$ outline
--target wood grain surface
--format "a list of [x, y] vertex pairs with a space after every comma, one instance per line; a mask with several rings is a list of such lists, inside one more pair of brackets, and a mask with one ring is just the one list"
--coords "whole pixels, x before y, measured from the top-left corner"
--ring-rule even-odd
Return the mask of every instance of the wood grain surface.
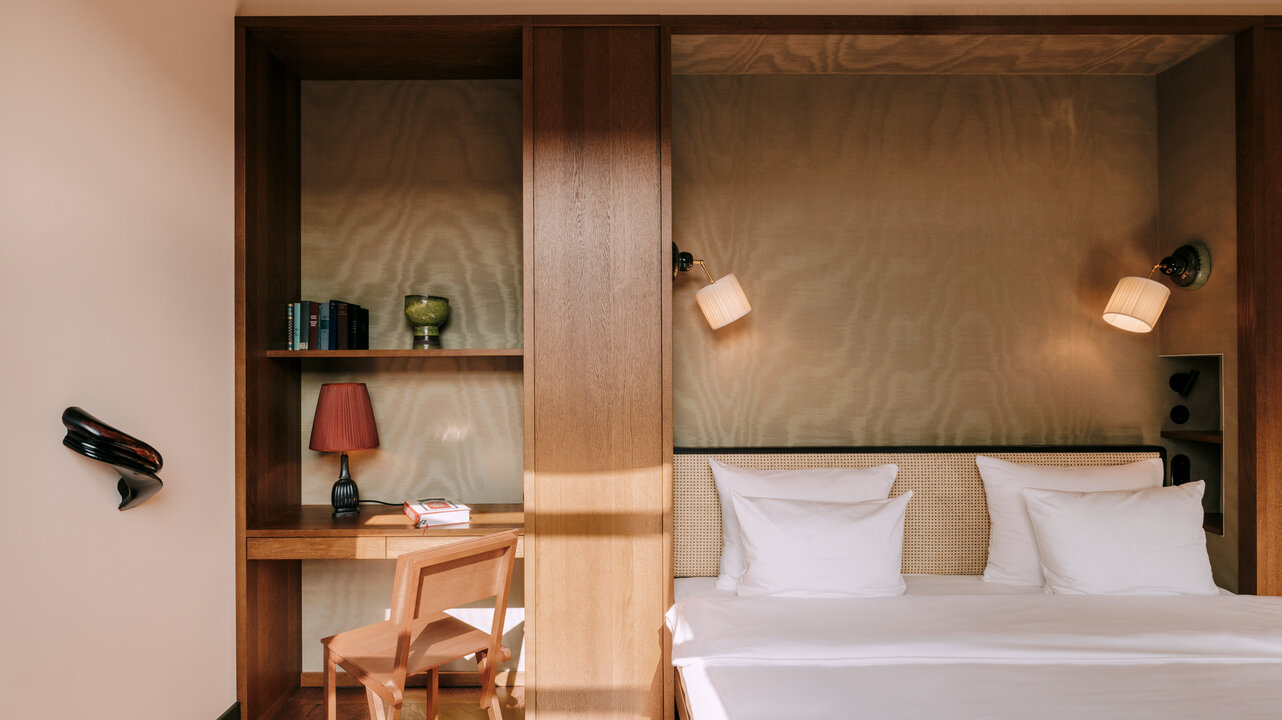
[[527, 560], [535, 569], [527, 583], [535, 637], [527, 680], [528, 706], [538, 718], [660, 718], [663, 714], [664, 681], [662, 619], [667, 585], [663, 517], [665, 503], [662, 360], [664, 283], [660, 196], [659, 40], [656, 28], [535, 28], [533, 33], [534, 329], [535, 348], [526, 355], [527, 374], [533, 374], [535, 453], [527, 482]]
[[1282, 596], [1282, 329], [1282, 287], [1277, 280], [1282, 268], [1282, 151], [1282, 28], [1254, 28], [1236, 37], [1238, 111], [1237, 176], [1239, 190], [1238, 225], [1239, 471], [1240, 591]]
[[1156, 245], [1158, 199], [1155, 79], [1149, 77], [1019, 76], [676, 76], [673, 85], [673, 232], [677, 245], [708, 261], [715, 276], [735, 272], [755, 309], [744, 319], [713, 333], [696, 309], [692, 294], [705, 283], [692, 272], [677, 280], [673, 298], [675, 444], [694, 447], [833, 445], [1094, 444], [1154, 442], [1162, 418], [1151, 385], [1158, 373], [1156, 337], [1118, 332], [1099, 316], [1119, 276], [1148, 272]]
[[[1207, 244], [1212, 256], [1212, 276], [1205, 286], [1193, 292], [1174, 287], [1158, 327], [1160, 352], [1168, 355], [1221, 354], [1220, 375], [1224, 406], [1214, 409], [1215, 421], [1207, 423], [1207, 412], [1191, 419], [1188, 427], [1222, 429], [1222, 448], [1218, 451], [1186, 446], [1179, 449], [1192, 457], [1222, 457], [1220, 509], [1224, 512], [1224, 534], [1207, 536], [1207, 545], [1217, 584], [1229, 590], [1238, 590], [1238, 491], [1237, 196], [1235, 140], [1234, 42], [1230, 38], [1160, 74], [1157, 79], [1159, 142], [1160, 232], [1154, 261], [1195, 238]], [[1167, 390], [1161, 413], [1164, 419], [1173, 402], [1184, 402]], [[1166, 390], [1165, 378], [1159, 378], [1159, 388]]]
[[518, 17], [346, 17], [237, 17], [237, 27], [246, 29], [261, 43], [266, 45], [299, 77], [306, 80], [437, 79], [519, 78], [521, 74], [520, 39], [523, 19]]
[[679, 35], [672, 38], [673, 72], [680, 74], [1083, 74], [1150, 75], [1162, 71], [1217, 42], [1222, 36], [1204, 35], [1009, 35]]
[[298, 83], [281, 64], [241, 29], [236, 37], [236, 401], [236, 458], [237, 694], [246, 717], [260, 717], [287, 699], [296, 682], [291, 676], [298, 671], [298, 588], [300, 572], [298, 562], [249, 562], [243, 541], [246, 527], [299, 501], [298, 461], [292, 440], [298, 422], [299, 370], [267, 360], [263, 353], [284, 338], [284, 326], [265, 308], [282, 307], [299, 288]]
[[[415, 688], [407, 692], [401, 720], [487, 720], [486, 711], [478, 708], [479, 689], [469, 688], [443, 688], [440, 692], [437, 718], [426, 718], [425, 691]], [[317, 687], [305, 687], [292, 695], [273, 720], [324, 720], [325, 712], [323, 691]], [[336, 709], [338, 720], [367, 720], [371, 717], [364, 690], [355, 688], [338, 688]], [[512, 689], [502, 688], [498, 689], [503, 719], [508, 720], [520, 720], [525, 717], [523, 691], [519, 687]]]

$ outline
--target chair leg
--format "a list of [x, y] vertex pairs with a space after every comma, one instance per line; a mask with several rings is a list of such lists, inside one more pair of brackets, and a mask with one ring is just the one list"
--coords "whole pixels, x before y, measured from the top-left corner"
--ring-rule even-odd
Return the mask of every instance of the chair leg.
[[426, 673], [426, 705], [425, 720], [436, 720], [438, 713], [438, 687], [439, 677], [437, 668], [433, 668]]
[[387, 715], [384, 701], [371, 688], [366, 688], [367, 700], [370, 709], [370, 713], [372, 720], [387, 720]]
[[502, 720], [501, 707], [497, 694], [491, 693], [489, 706], [486, 707], [488, 720]]
[[325, 716], [326, 720], [337, 720], [336, 707], [336, 672], [334, 663], [332, 661], [328, 647], [324, 649], [324, 669]]
[[495, 677], [497, 670], [497, 657], [494, 663], [489, 663], [488, 652], [484, 650], [477, 653], [476, 657], [481, 685], [481, 690], [479, 707], [487, 712], [488, 720], [501, 720], [501, 711], [495, 688]]

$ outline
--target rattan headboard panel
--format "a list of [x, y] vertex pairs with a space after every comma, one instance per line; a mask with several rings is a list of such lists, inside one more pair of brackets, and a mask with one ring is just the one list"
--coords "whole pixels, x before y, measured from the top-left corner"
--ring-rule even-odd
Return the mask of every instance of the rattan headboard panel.
[[983, 487], [974, 458], [978, 453], [1019, 463], [1056, 466], [1094, 466], [1122, 464], [1150, 458], [1165, 458], [1163, 448], [1157, 446], [1074, 448], [931, 448], [920, 450], [795, 448], [773, 449], [676, 449], [673, 460], [673, 517], [674, 573], [676, 577], [717, 576], [721, 549], [721, 509], [707, 459], [751, 469], [791, 469], [815, 467], [865, 467], [893, 463], [900, 469], [890, 495], [894, 497], [912, 489], [914, 496], [906, 511], [903, 566], [904, 573], [949, 574], [981, 574], [986, 561], [989, 523]]

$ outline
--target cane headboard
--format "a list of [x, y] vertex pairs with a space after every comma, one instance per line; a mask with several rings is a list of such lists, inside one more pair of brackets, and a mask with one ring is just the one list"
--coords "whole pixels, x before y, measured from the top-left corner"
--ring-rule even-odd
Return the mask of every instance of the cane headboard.
[[674, 573], [676, 577], [717, 576], [721, 549], [721, 509], [707, 459], [751, 469], [789, 469], [813, 467], [865, 467], [893, 463], [900, 469], [890, 496], [913, 490], [905, 522], [903, 569], [905, 573], [948, 574], [981, 574], [986, 561], [989, 523], [983, 487], [974, 458], [978, 453], [1018, 463], [1054, 466], [1094, 466], [1122, 464], [1156, 457], [1165, 461], [1165, 449], [1158, 446], [855, 448], [779, 448], [675, 449], [673, 461], [673, 517]]

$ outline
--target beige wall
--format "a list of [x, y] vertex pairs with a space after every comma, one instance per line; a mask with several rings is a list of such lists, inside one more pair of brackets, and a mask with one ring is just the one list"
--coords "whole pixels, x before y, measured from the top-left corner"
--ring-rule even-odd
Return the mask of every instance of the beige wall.
[[[1234, 45], [1229, 40], [1162, 73], [1158, 80], [1158, 105], [1160, 137], [1161, 232], [1153, 263], [1190, 239], [1201, 239], [1211, 251], [1213, 272], [1205, 287], [1192, 292], [1174, 288], [1158, 328], [1162, 354], [1223, 354], [1223, 483], [1224, 535], [1207, 535], [1217, 582], [1228, 589], [1237, 588], [1237, 311], [1236, 254], [1236, 164], [1234, 96]], [[1187, 453], [1197, 461], [1199, 454], [1214, 453], [1213, 448], [1191, 444], [1172, 444], [1173, 451]], [[1189, 427], [1203, 428], [1196, 417], [1190, 420]]]
[[715, 275], [734, 271], [756, 309], [743, 320], [713, 333], [695, 308], [692, 293], [706, 281], [691, 274], [677, 280], [674, 301], [674, 419], [676, 444], [699, 447], [833, 445], [1073, 444], [1154, 441], [1161, 421], [1150, 386], [1157, 373], [1157, 338], [1119, 332], [1099, 319], [1120, 267], [1148, 265], [1157, 232], [1156, 81], [1151, 77], [1023, 76], [881, 76], [678, 76], [673, 83], [673, 235], [679, 246], [709, 260]]
[[[0, 529], [4, 559], [0, 612], [4, 625], [0, 686], [6, 718], [214, 719], [234, 702], [233, 167], [233, 1], [52, 0], [32, 3], [6, 3], [0, 29], [0, 289], [6, 320], [0, 436], [3, 444], [6, 507]], [[112, 470], [61, 447], [60, 412], [73, 404], [153, 444], [164, 455], [164, 490], [144, 506], [120, 513]]]

